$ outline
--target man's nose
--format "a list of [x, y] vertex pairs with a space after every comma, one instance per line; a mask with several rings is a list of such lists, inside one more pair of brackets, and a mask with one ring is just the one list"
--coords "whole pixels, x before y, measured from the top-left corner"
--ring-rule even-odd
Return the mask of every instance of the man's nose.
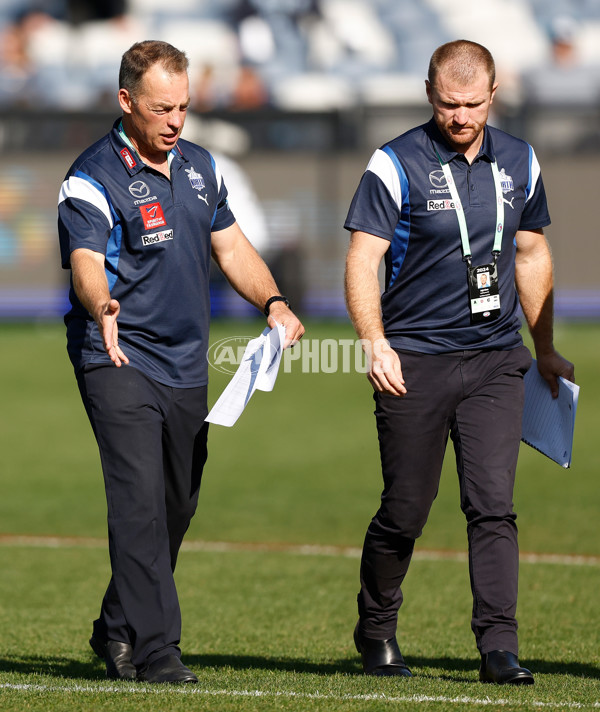
[[454, 116], [454, 121], [456, 124], [463, 125], [468, 122], [468, 109], [465, 107], [459, 107], [455, 109]]
[[176, 128], [183, 126], [185, 116], [185, 112], [178, 110], [174, 110], [169, 114], [168, 119], [169, 126]]

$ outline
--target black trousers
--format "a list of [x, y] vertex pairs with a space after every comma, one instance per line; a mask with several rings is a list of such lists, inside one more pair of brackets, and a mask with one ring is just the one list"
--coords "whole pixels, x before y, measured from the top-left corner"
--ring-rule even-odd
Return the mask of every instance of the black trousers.
[[513, 510], [513, 488], [520, 441], [524, 392], [523, 377], [531, 364], [531, 356], [525, 346], [509, 351], [480, 351], [432, 355], [398, 351], [408, 393], [404, 397], [375, 393], [377, 425], [384, 485], [380, 507], [367, 530], [361, 564], [361, 588], [358, 598], [361, 633], [374, 639], [388, 639], [396, 633], [398, 612], [403, 600], [401, 586], [408, 569], [416, 539], [420, 536], [437, 493], [443, 460], [449, 435], [453, 441], [460, 486], [460, 503], [467, 522], [470, 579], [473, 597], [472, 627], [480, 653], [501, 649], [518, 654], [516, 610], [518, 582], [518, 552], [516, 516]]
[[133, 646], [133, 663], [139, 667], [169, 653], [180, 655], [181, 615], [173, 575], [180, 546], [196, 508], [203, 468], [207, 457], [207, 387], [175, 389], [156, 382], [131, 366], [93, 365], [84, 368], [77, 376], [80, 392], [98, 444], [102, 464], [107, 500], [109, 547], [112, 575], [103, 600], [99, 618], [94, 623], [94, 632], [99, 638], [128, 642]]

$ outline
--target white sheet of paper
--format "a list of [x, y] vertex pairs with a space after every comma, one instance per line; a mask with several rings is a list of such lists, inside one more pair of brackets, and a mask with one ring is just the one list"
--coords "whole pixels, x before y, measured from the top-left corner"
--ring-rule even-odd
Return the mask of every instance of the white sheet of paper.
[[535, 359], [525, 378], [525, 402], [523, 414], [522, 435], [523, 442], [538, 450], [565, 468], [569, 468], [571, 463], [575, 418], [580, 386], [559, 377], [559, 393], [557, 398], [553, 399], [548, 385], [539, 373]]
[[273, 329], [266, 328], [260, 336], [250, 341], [246, 348], [239, 367], [229, 383], [205, 419], [208, 422], [229, 427], [233, 426], [248, 403], [255, 390], [269, 391], [273, 390], [279, 369], [285, 338], [285, 327], [279, 324]]

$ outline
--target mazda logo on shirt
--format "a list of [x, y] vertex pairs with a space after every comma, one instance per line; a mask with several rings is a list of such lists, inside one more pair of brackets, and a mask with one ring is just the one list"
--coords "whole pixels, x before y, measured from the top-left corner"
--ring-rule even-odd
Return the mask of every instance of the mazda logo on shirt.
[[441, 188], [445, 188], [447, 185], [446, 179], [442, 170], [436, 170], [429, 173], [429, 179], [432, 186], [437, 189]]
[[132, 196], [136, 198], [143, 198], [149, 196], [150, 190], [146, 183], [142, 181], [136, 181], [129, 185], [129, 191]]

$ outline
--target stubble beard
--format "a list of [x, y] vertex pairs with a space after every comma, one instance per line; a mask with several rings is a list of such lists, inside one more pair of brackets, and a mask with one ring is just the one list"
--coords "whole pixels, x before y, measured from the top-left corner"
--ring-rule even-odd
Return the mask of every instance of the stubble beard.
[[483, 129], [475, 126], [462, 127], [461, 132], [454, 132], [452, 126], [447, 126], [444, 131], [446, 138], [450, 145], [461, 151], [466, 150], [478, 140], [481, 134]]

